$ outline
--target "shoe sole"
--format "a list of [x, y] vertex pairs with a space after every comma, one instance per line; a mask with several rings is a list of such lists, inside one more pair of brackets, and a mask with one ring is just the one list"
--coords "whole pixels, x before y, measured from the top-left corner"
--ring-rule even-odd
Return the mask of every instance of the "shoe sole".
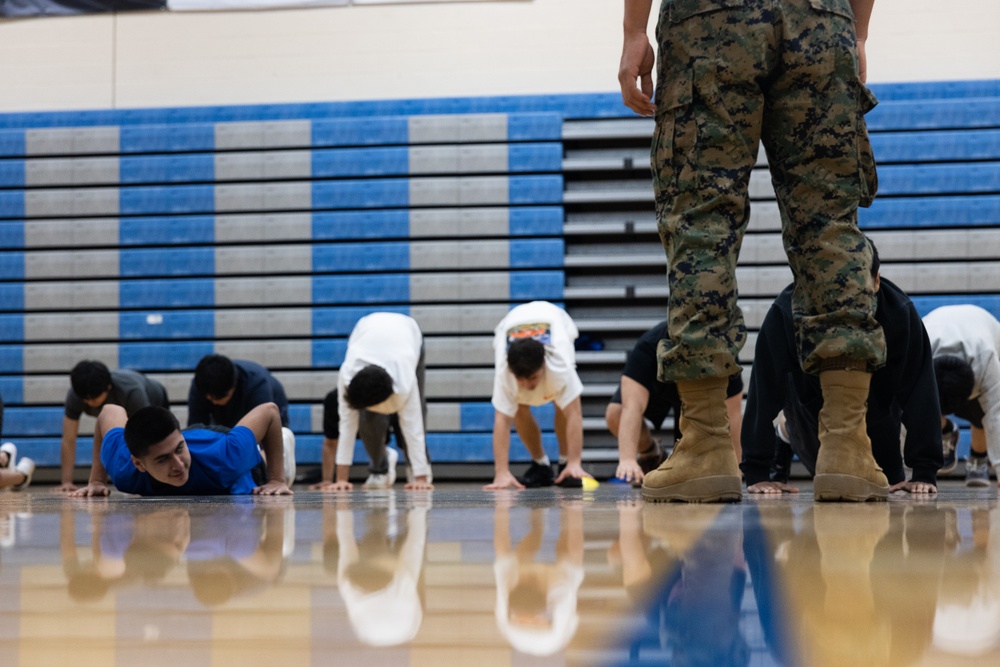
[[645, 499], [655, 502], [717, 503], [722, 502], [742, 502], [742, 483], [740, 477], [726, 475], [699, 478], [690, 480], [666, 487], [653, 488], [642, 485], [642, 495]]
[[821, 502], [840, 501], [859, 502], [887, 500], [889, 487], [876, 485], [862, 478], [843, 474], [831, 474], [817, 474], [814, 479], [814, 499]]
[[554, 481], [550, 481], [543, 483], [531, 482], [533, 483], [526, 483], [520, 479], [517, 481], [522, 484], [526, 488], [545, 488], [554, 486]]

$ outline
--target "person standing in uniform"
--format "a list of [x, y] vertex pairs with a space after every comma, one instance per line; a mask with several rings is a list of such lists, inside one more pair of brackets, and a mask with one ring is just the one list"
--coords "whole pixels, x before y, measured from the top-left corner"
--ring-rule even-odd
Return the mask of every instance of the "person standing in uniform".
[[656, 117], [651, 156], [658, 227], [668, 261], [668, 337], [658, 349], [659, 379], [676, 382], [682, 399], [681, 438], [670, 458], [644, 478], [643, 494], [647, 499], [704, 502], [737, 501], [742, 498], [740, 471], [730, 443], [724, 396], [729, 377], [740, 371], [737, 356], [748, 336], [737, 300], [736, 261], [749, 218], [748, 183], [762, 139], [781, 214], [784, 245], [795, 280], [793, 309], [800, 362], [805, 372], [819, 376], [825, 406], [819, 415], [820, 450], [814, 487], [817, 500], [886, 499], [890, 486], [873, 459], [865, 427], [865, 407], [872, 372], [885, 362], [885, 339], [876, 319], [870, 248], [857, 226], [857, 207], [870, 205], [876, 190], [875, 168], [863, 115], [877, 103], [866, 87], [865, 43], [873, 0], [676, 0], [661, 4], [657, 33], [660, 48], [655, 99], [651, 101], [654, 53], [646, 33], [651, 0], [625, 0], [624, 39], [619, 75], [624, 104], [639, 114]]

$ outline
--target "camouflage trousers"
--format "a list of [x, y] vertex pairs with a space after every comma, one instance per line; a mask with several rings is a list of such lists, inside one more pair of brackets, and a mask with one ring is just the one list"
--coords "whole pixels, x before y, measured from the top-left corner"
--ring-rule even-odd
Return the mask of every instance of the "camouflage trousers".
[[854, 21], [848, 0], [664, 0], [659, 15], [655, 130], [651, 152], [659, 233], [668, 259], [668, 336], [658, 348], [659, 374], [663, 381], [729, 376], [741, 370], [736, 357], [747, 339], [746, 327], [737, 301], [736, 262], [749, 219], [748, 182], [762, 140], [781, 214], [783, 244], [794, 276], [793, 314], [801, 363], [807, 373], [836, 369], [874, 370], [885, 363], [885, 338], [876, 320], [871, 248], [857, 227], [857, 207], [870, 205], [878, 182], [863, 115], [877, 103], [859, 79]]

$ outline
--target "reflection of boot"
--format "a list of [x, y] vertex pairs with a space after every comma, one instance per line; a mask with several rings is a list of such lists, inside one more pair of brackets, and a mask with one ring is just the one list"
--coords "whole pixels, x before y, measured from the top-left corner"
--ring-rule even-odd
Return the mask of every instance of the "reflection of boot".
[[725, 403], [728, 377], [697, 380], [683, 380], [676, 383], [682, 402], [680, 421], [681, 438], [675, 445], [670, 457], [656, 469], [645, 476], [642, 489], [643, 496], [650, 500], [693, 502], [721, 502], [742, 500], [741, 477], [729, 433], [729, 426]]
[[[717, 522], [724, 508], [717, 505], [691, 505], [669, 506], [645, 504], [642, 509], [642, 529], [644, 533], [656, 539], [677, 559], [682, 559], [705, 535], [709, 528]], [[732, 510], [739, 511], [736, 507]]]
[[814, 490], [815, 499], [821, 501], [845, 500], [850, 501], [883, 500], [887, 498], [889, 485], [886, 477], [873, 458], [869, 439], [866, 430], [866, 405], [871, 377], [870, 373], [858, 371], [836, 370], [820, 373], [820, 379], [824, 403], [819, 415], [819, 433], [820, 447], [817, 457]]
[[824, 594], [811, 605], [812, 613], [803, 614], [806, 625], [816, 624], [803, 633], [812, 657], [808, 664], [825, 666], [889, 664], [892, 636], [889, 620], [884, 610], [877, 609], [872, 586], [871, 569], [876, 547], [889, 530], [890, 514], [888, 505], [848, 506], [837, 507], [820, 505], [814, 508], [814, 526], [820, 557], [820, 577], [825, 586]]

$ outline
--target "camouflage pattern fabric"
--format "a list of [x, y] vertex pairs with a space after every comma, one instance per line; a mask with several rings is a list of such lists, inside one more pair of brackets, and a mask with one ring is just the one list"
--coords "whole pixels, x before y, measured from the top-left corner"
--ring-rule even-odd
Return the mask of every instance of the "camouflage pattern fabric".
[[885, 338], [874, 316], [876, 304], [871, 274], [871, 249], [857, 227], [857, 206], [870, 206], [878, 183], [863, 115], [878, 103], [859, 78], [853, 16], [848, 0], [664, 0], [659, 14], [655, 130], [651, 152], [659, 233], [668, 259], [668, 337], [658, 348], [659, 378], [666, 381], [726, 376], [739, 372], [737, 356], [746, 340], [746, 327], [737, 303], [736, 262], [749, 217], [748, 181], [762, 139], [779, 204], [784, 245], [795, 280], [793, 312], [803, 369], [813, 374], [830, 369], [874, 370], [885, 363]]

